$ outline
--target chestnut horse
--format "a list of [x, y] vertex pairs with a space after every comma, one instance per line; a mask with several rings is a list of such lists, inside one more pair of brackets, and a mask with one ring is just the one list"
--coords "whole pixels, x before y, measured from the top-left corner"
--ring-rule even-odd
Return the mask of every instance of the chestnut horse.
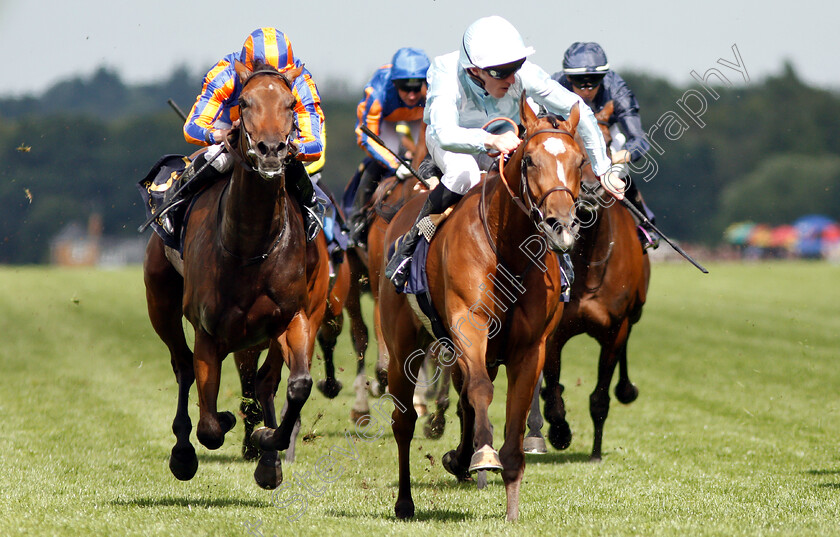
[[[627, 366], [627, 344], [632, 325], [639, 320], [647, 294], [650, 276], [650, 261], [642, 249], [636, 233], [636, 223], [628, 210], [601, 189], [589, 165], [584, 170], [585, 184], [596, 185], [591, 188], [584, 188], [578, 208], [581, 225], [577, 240], [571, 254], [575, 275], [570, 301], [565, 306], [562, 318], [550, 343], [544, 367], [545, 389], [545, 418], [549, 423], [549, 440], [556, 449], [565, 449], [570, 445], [572, 433], [565, 418], [565, 407], [562, 395], [564, 388], [559, 382], [562, 348], [571, 337], [585, 333], [597, 340], [601, 347], [596, 386], [590, 397], [590, 413], [594, 426], [594, 437], [591, 460], [601, 460], [603, 431], [610, 404], [609, 390], [615, 368], [619, 364], [619, 380], [615, 388], [615, 396], [625, 405], [637, 399], [638, 390], [629, 380]], [[596, 116], [608, 146], [611, 139], [607, 122], [614, 109], [611, 100]], [[538, 402], [529, 421], [529, 427], [539, 416]], [[539, 437], [539, 429], [531, 427], [528, 438]]]
[[[508, 521], [519, 518], [519, 492], [525, 465], [523, 442], [527, 414], [545, 356], [546, 342], [562, 316], [561, 274], [556, 256], [546, 251], [571, 248], [574, 238], [571, 231], [584, 158], [574, 138], [580, 112], [575, 106], [567, 122], [536, 117], [522, 95], [520, 114], [526, 130], [525, 138], [500, 173], [494, 173], [466, 195], [439, 229], [428, 250], [427, 267], [431, 300], [450, 336], [438, 342], [454, 352], [456, 367], [452, 367], [453, 382], [460, 395], [461, 440], [459, 446], [442, 457], [444, 467], [461, 480], [480, 470], [501, 471], [506, 488]], [[410, 447], [417, 417], [411, 402], [420, 363], [417, 344], [427, 335], [407, 296], [396, 292], [390, 281], [382, 279], [379, 284], [382, 331], [390, 356], [388, 376], [389, 390], [394, 397], [393, 430], [399, 453], [399, 487], [395, 510], [397, 518], [413, 517], [415, 506], [410, 492]], [[493, 396], [493, 381], [501, 364], [506, 366], [508, 382], [505, 440], [499, 453], [494, 448], [488, 409]], [[386, 232], [386, 244], [390, 244], [409, 229], [426, 198], [417, 195], [397, 214]], [[383, 268], [385, 257], [369, 261]]]
[[[195, 199], [185, 233], [182, 259], [154, 234], [148, 243], [144, 265], [148, 310], [153, 327], [169, 349], [172, 365], [179, 386], [177, 412], [172, 426], [176, 439], [169, 461], [170, 470], [180, 480], [192, 479], [199, 463], [190, 440], [192, 425], [188, 412], [189, 391], [194, 380], [197, 384], [199, 408], [197, 439], [209, 449], [218, 449], [236, 420], [231, 412], [217, 412], [221, 362], [230, 352], [245, 351], [268, 340], [269, 354], [258, 375], [256, 393], [269, 429], [254, 434], [263, 452], [254, 475], [260, 487], [275, 488], [282, 480], [282, 467], [276, 451], [287, 449], [293, 429], [312, 386], [309, 368], [317, 328], [324, 316], [329, 275], [324, 239], [306, 243], [299, 208], [285, 189], [285, 166], [292, 157], [290, 141], [294, 128], [292, 81], [300, 74], [300, 67], [282, 73], [261, 64], [251, 71], [237, 61], [236, 71], [242, 85], [240, 98], [241, 122], [236, 143], [225, 142], [236, 161], [230, 180], [208, 187]], [[284, 360], [290, 369], [286, 398], [286, 412], [277, 428], [273, 402]], [[184, 315], [195, 330], [194, 351], [187, 346], [181, 321]]]

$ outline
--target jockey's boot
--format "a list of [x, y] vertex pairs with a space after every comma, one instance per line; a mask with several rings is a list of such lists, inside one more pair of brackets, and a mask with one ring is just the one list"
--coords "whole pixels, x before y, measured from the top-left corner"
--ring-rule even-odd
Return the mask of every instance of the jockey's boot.
[[[221, 155], [207, 166], [207, 152], [196, 155], [191, 163], [164, 194], [163, 205], [166, 206], [179, 204], [187, 201], [204, 187], [213, 183], [225, 175], [214, 166], [216, 162], [229, 156], [227, 154]], [[163, 226], [167, 232], [172, 233], [174, 229], [172, 219], [173, 212], [169, 211], [164, 217]]]
[[353, 244], [362, 247], [366, 246], [367, 233], [369, 224], [369, 220], [366, 208], [367, 204], [377, 187], [383, 175], [383, 169], [377, 162], [368, 162], [362, 172], [356, 192], [353, 205], [353, 213], [351, 219], [351, 225], [350, 238]]
[[323, 220], [325, 213], [325, 209], [319, 202], [310, 178], [302, 162], [295, 160], [288, 165], [286, 172], [286, 184], [290, 192], [297, 199], [301, 206], [305, 233], [307, 242], [313, 241], [323, 227]]
[[659, 246], [660, 236], [653, 228], [650, 224], [655, 224], [655, 216], [644, 201], [641, 194], [633, 181], [629, 181], [626, 193], [626, 197], [634, 206], [638, 210], [648, 218], [648, 221], [640, 221], [634, 217], [637, 221], [637, 234], [644, 252], [648, 249], [655, 249]]
[[398, 240], [394, 254], [388, 263], [385, 270], [385, 277], [391, 280], [398, 292], [402, 291], [409, 277], [411, 257], [421, 236], [421, 221], [432, 214], [439, 214], [456, 203], [464, 196], [451, 191], [440, 182], [431, 192], [427, 198], [411, 229]]

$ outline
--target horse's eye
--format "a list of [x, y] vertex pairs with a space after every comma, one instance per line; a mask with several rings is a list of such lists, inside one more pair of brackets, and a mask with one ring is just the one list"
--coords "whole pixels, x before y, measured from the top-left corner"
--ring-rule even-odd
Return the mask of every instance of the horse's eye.
[[522, 162], [526, 167], [533, 167], [534, 165], [532, 158], [528, 155], [527, 155], [523, 157]]
[[240, 109], [245, 109], [249, 106], [247, 100], [240, 98], [238, 102]]

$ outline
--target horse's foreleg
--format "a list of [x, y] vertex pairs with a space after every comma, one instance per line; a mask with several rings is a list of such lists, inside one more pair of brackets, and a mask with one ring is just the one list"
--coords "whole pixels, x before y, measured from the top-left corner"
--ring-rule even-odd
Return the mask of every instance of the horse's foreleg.
[[218, 347], [212, 337], [202, 330], [198, 329], [195, 335], [194, 367], [195, 371], [199, 403], [200, 416], [197, 428], [197, 437], [201, 444], [210, 449], [217, 449], [223, 445], [225, 435], [235, 424], [235, 416], [230, 412], [217, 413], [217, 400], [220, 382], [221, 364], [224, 355]]
[[500, 451], [500, 456], [503, 466], [502, 477], [505, 484], [507, 503], [507, 521], [517, 520], [519, 513], [519, 493], [525, 466], [525, 460], [523, 448], [523, 441], [526, 425], [527, 414], [532, 402], [535, 389], [537, 387], [545, 351], [544, 342], [535, 348], [523, 352], [518, 359], [512, 362], [515, 366], [507, 367], [508, 383], [506, 414], [505, 441]]
[[261, 350], [252, 348], [234, 353], [234, 357], [240, 380], [242, 392], [242, 400], [240, 406], [240, 412], [244, 425], [243, 457], [247, 460], [253, 460], [259, 457], [259, 451], [250, 441], [250, 436], [256, 426], [263, 418], [263, 412], [261, 406], [257, 400], [255, 385], [256, 385], [257, 365]]
[[604, 425], [609, 412], [610, 398], [609, 389], [617, 361], [617, 350], [626, 343], [629, 327], [629, 322], [626, 318], [616, 331], [610, 331], [605, 339], [601, 342], [601, 352], [599, 357], [598, 376], [597, 382], [594, 390], [590, 396], [590, 413], [594, 427], [593, 449], [591, 455], [591, 461], [600, 461], [602, 457], [602, 442]]

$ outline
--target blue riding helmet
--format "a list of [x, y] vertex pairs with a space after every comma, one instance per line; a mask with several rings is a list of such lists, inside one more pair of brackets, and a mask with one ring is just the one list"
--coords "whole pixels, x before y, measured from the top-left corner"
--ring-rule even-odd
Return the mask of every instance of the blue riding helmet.
[[604, 75], [611, 70], [605, 53], [599, 44], [594, 42], [574, 42], [565, 52], [563, 62], [563, 73], [568, 76], [589, 75]]
[[254, 64], [257, 60], [283, 71], [294, 67], [296, 62], [293, 53], [291, 44], [287, 36], [281, 31], [275, 28], [263, 27], [255, 30], [250, 34], [243, 45], [239, 58], [249, 69], [253, 69]]
[[426, 75], [430, 65], [430, 61], [424, 51], [416, 48], [405, 47], [398, 50], [394, 55], [392, 60], [391, 75], [391, 80], [408, 79], [426, 79]]

